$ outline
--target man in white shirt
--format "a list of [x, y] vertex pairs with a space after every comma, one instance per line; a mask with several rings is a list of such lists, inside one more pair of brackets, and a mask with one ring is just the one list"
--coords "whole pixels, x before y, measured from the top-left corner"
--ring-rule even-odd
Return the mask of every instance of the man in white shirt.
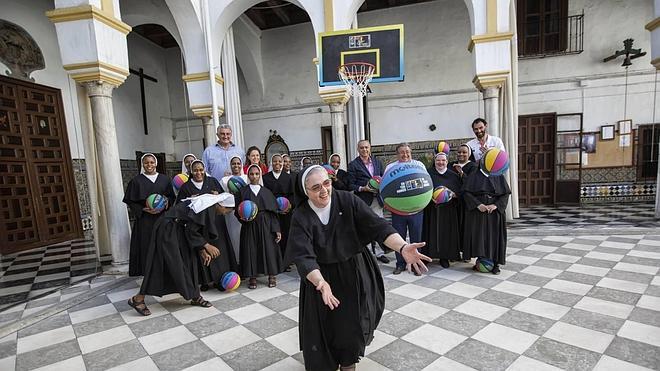
[[487, 150], [494, 147], [506, 151], [502, 140], [498, 137], [487, 134], [487, 122], [482, 118], [476, 118], [472, 123], [472, 129], [476, 137], [466, 143], [472, 149], [472, 159], [476, 162], [478, 162]]

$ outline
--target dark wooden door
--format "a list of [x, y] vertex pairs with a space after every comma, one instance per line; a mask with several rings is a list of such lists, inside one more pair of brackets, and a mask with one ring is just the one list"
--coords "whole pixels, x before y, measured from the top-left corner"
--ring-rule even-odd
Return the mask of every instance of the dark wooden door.
[[[322, 160], [325, 164], [329, 162], [329, 158], [333, 153], [333, 149], [334, 147], [333, 142], [332, 131], [332, 127], [321, 127], [322, 151]], [[348, 149], [348, 144], [347, 127], [345, 124], [344, 128], [345, 148]], [[343, 159], [348, 163], [352, 159]]]
[[518, 166], [519, 200], [521, 206], [543, 205], [554, 204], [554, 159], [556, 118], [554, 114], [545, 115], [523, 116], [519, 117], [518, 142]]
[[64, 119], [60, 90], [0, 76], [0, 253], [4, 254], [81, 237], [80, 218]]

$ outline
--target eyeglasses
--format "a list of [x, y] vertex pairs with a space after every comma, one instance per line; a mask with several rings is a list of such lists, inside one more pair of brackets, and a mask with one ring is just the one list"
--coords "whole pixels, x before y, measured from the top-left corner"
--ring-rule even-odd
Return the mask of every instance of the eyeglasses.
[[328, 179], [319, 184], [317, 184], [311, 187], [307, 187], [307, 190], [312, 192], [315, 193], [319, 193], [322, 189], [323, 188], [330, 188], [332, 184], [332, 180]]

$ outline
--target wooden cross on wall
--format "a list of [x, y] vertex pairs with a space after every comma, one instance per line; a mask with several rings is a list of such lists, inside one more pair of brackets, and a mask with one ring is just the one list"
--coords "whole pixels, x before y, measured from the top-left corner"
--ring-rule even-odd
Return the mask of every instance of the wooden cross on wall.
[[156, 83], [159, 81], [155, 78], [145, 74], [142, 67], [137, 70], [131, 69], [129, 68], [130, 73], [134, 74], [139, 76], [140, 80], [140, 87], [141, 99], [142, 109], [143, 121], [144, 131], [145, 135], [148, 135], [147, 115], [145, 97], [144, 83], [144, 79], [146, 79]]

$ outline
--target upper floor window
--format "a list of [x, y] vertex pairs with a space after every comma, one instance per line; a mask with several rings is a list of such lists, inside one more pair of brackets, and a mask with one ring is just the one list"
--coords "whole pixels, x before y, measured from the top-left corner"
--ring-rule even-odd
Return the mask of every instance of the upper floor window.
[[550, 55], [582, 53], [583, 15], [568, 16], [568, 0], [519, 0], [517, 12], [518, 46], [519, 57], [541, 57]]

